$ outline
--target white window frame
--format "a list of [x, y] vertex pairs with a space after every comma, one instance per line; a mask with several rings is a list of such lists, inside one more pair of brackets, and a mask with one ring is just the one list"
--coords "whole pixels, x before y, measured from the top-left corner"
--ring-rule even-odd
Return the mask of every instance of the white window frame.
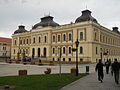
[[[65, 43], [66, 41], [66, 33], [63, 33], [62, 36], [62, 42]], [[65, 36], [65, 42], [64, 39], [64, 34]]]
[[[57, 42], [60, 43], [61, 41], [61, 35], [62, 34], [57, 34]], [[60, 41], [58, 41], [58, 36], [60, 35]]]
[[[68, 42], [72, 42], [73, 38], [72, 32], [69, 32], [68, 35]], [[71, 36], [71, 40], [69, 40], [69, 35], [70, 33], [72, 37]]]

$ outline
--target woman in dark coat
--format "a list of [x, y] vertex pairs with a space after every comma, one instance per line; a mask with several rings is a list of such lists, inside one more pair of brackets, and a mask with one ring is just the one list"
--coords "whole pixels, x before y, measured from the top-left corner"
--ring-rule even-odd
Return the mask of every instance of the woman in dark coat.
[[107, 60], [105, 63], [106, 69], [106, 73], [109, 74], [109, 68], [111, 64], [111, 62]]
[[103, 69], [104, 64], [103, 64], [101, 59], [100, 59], [96, 66], [95, 70], [98, 71], [98, 80], [101, 81], [102, 84], [104, 76]]

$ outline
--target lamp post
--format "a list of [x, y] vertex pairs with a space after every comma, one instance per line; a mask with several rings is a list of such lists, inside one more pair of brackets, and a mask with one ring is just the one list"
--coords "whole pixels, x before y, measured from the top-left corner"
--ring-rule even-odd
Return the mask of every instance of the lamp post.
[[18, 51], [17, 56], [17, 61], [21, 60], [20, 59], [20, 53]]
[[60, 47], [59, 50], [59, 54], [60, 54], [59, 58], [59, 62], [60, 68], [59, 73], [61, 76], [61, 60], [62, 52]]
[[6, 50], [5, 55], [6, 60], [5, 60], [7, 63], [7, 52]]
[[108, 59], [109, 51], [107, 49], [107, 61]]
[[105, 55], [107, 60], [108, 60], [108, 53], [109, 53], [107, 49], [106, 53], [103, 54]]
[[79, 43], [78, 38], [75, 42], [76, 46], [76, 76], [78, 76], [78, 47]]
[[101, 61], [102, 59], [102, 50], [100, 53]]
[[101, 51], [103, 51], [101, 47], [100, 50], [100, 58], [102, 62], [103, 52]]

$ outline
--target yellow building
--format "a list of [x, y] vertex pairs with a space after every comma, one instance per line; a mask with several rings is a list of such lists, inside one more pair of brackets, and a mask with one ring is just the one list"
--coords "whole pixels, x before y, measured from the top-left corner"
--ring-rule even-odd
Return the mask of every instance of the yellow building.
[[60, 49], [61, 51], [61, 61], [69, 61], [67, 62], [75, 61], [76, 56], [76, 52], [72, 52], [72, 48], [75, 47], [76, 47], [75, 42], [78, 38], [79, 43], [78, 50], [78, 60], [81, 61], [88, 61], [95, 62], [99, 59], [101, 58], [105, 61], [107, 59], [113, 60], [115, 58], [120, 59], [120, 34], [117, 27], [113, 27], [113, 30], [110, 30], [100, 25], [94, 17], [92, 17], [91, 13], [92, 12], [88, 10], [84, 10], [83, 12], [82, 10], [82, 15], [75, 20], [75, 23], [60, 25], [53, 21], [53, 17], [51, 16], [46, 16], [42, 18], [41, 17], [41, 22], [34, 25], [30, 31], [25, 30], [25, 28], [23, 25], [19, 26], [18, 30], [16, 30], [12, 36], [12, 57], [13, 59], [17, 59], [18, 52], [19, 54], [20, 52], [20, 57], [21, 59], [24, 55], [27, 56], [34, 58], [40, 58], [44, 60], [58, 61], [60, 56]]

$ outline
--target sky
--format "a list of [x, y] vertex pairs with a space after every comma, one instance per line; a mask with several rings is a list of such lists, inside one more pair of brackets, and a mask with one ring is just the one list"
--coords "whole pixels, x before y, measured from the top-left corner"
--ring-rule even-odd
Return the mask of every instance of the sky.
[[[81, 11], [88, 9], [88, 10], [92, 11], [92, 16], [96, 18], [98, 22], [98, 23], [107, 28], [112, 30], [112, 27], [118, 27], [120, 28], [120, 0], [0, 0], [0, 37], [6, 37], [11, 38], [11, 37], [15, 30], [17, 30], [19, 25], [25, 25], [26, 30], [30, 31], [29, 30], [33, 27], [32, 26], [40, 22], [40, 18], [50, 14], [50, 15], [54, 17], [54, 21], [60, 24], [61, 25], [68, 24], [75, 21], [80, 15], [81, 17]], [[120, 29], [118, 30], [120, 31]]]

